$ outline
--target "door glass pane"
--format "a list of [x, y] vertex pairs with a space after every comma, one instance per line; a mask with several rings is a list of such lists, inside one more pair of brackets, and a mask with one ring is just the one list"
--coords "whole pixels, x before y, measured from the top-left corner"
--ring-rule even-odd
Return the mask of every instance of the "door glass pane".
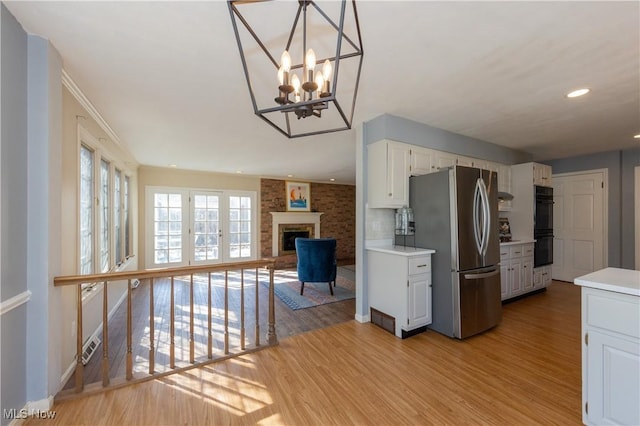
[[160, 193], [155, 193], [153, 205], [154, 211], [154, 263], [159, 264], [182, 262], [182, 194]]
[[130, 182], [128, 176], [125, 176], [124, 183], [124, 200], [123, 204], [124, 226], [124, 252], [125, 256], [131, 255], [130, 235], [129, 198], [129, 186]]
[[192, 197], [194, 201], [194, 205], [193, 210], [194, 214], [193, 225], [194, 261], [199, 262], [215, 260], [220, 259], [218, 236], [219, 222], [218, 224], [219, 210], [219, 197], [216, 195], [197, 194]]
[[251, 256], [251, 244], [252, 240], [251, 231], [251, 197], [245, 196], [229, 196], [229, 248], [230, 258], [243, 258]]

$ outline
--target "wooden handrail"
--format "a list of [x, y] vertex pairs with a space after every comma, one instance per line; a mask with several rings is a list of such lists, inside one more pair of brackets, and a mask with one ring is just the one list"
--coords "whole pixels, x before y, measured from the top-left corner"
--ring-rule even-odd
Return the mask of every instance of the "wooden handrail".
[[217, 272], [241, 269], [259, 268], [263, 267], [269, 269], [275, 268], [275, 260], [266, 259], [252, 261], [223, 263], [224, 264], [190, 266], [152, 269], [133, 271], [127, 271], [85, 275], [80, 275], [60, 276], [54, 278], [54, 286], [62, 286], [97, 282], [126, 280], [131, 279], [139, 279], [156, 278], [176, 276], [184, 276], [192, 274], [211, 272]]
[[[156, 372], [155, 363], [154, 316], [154, 285], [157, 278], [170, 278], [171, 293], [170, 298], [170, 348], [169, 367], [175, 372], [238, 355], [260, 348], [259, 305], [258, 287], [259, 279], [258, 268], [266, 268], [269, 273], [269, 302], [267, 342], [269, 347], [278, 343], [275, 328], [274, 283], [275, 260], [269, 259], [252, 261], [146, 270], [54, 277], [54, 286], [77, 285], [77, 343], [75, 387], [72, 394], [67, 391], [60, 392], [57, 397], [63, 399], [75, 394], [87, 393], [84, 383], [82, 357], [84, 340], [82, 327], [83, 321], [82, 284], [91, 283], [103, 283], [102, 323], [103, 321], [102, 389], [93, 388], [92, 392], [109, 389], [116, 386], [111, 382], [108, 374], [110, 366], [108, 355], [109, 342], [108, 313], [108, 292], [109, 282], [126, 281], [126, 312], [126, 381], [116, 380], [119, 386], [169, 374]], [[135, 279], [140, 280], [149, 279], [149, 287], [149, 367], [147, 376], [134, 375], [133, 370], [132, 336], [133, 332], [132, 303], [132, 284]], [[189, 276], [189, 360], [190, 366], [176, 369], [175, 356], [175, 321], [174, 278], [182, 276]], [[208, 274], [207, 326], [208, 330], [207, 356], [205, 361], [196, 361], [195, 354], [194, 325], [194, 277], [198, 274]], [[224, 272], [224, 356], [214, 359], [212, 351], [212, 328], [211, 273]], [[229, 271], [240, 271], [240, 351], [231, 355], [229, 346]], [[246, 349], [245, 344], [244, 291], [245, 281], [244, 270], [255, 269], [256, 286], [255, 295], [255, 344], [253, 349]]]

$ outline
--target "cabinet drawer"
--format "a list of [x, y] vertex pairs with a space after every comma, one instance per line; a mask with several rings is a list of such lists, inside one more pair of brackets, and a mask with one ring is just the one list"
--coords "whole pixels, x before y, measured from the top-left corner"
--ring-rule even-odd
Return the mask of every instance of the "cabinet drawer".
[[501, 262], [503, 262], [509, 259], [510, 255], [509, 247], [500, 247], [500, 258]]
[[522, 247], [522, 255], [525, 256], [533, 256], [534, 254], [534, 245], [532, 244], [524, 244]]
[[416, 257], [409, 257], [409, 267], [408, 274], [411, 275], [425, 273], [431, 270], [430, 260], [430, 256], [420, 256]]
[[640, 338], [640, 298], [635, 296], [625, 295], [594, 289], [584, 289], [586, 290], [583, 294], [583, 305], [587, 311], [585, 316], [587, 325], [592, 327], [596, 327], [636, 338]]
[[521, 245], [514, 245], [509, 248], [510, 250], [510, 256], [511, 258], [515, 258], [522, 257], [523, 253], [523, 246]]

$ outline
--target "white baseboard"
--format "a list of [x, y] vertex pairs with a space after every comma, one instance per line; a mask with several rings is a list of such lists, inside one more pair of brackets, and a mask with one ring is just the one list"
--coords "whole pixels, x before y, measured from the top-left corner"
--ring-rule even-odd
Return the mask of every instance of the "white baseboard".
[[370, 315], [362, 315], [356, 314], [355, 316], [355, 320], [361, 323], [365, 323], [370, 322]]

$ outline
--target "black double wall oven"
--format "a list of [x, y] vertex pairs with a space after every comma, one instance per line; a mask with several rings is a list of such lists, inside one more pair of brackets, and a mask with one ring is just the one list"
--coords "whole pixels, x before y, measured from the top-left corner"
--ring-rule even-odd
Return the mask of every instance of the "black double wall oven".
[[549, 265], [553, 263], [553, 188], [540, 186], [535, 186], [535, 204], [534, 227], [534, 237], [536, 241], [534, 248], [534, 267]]

